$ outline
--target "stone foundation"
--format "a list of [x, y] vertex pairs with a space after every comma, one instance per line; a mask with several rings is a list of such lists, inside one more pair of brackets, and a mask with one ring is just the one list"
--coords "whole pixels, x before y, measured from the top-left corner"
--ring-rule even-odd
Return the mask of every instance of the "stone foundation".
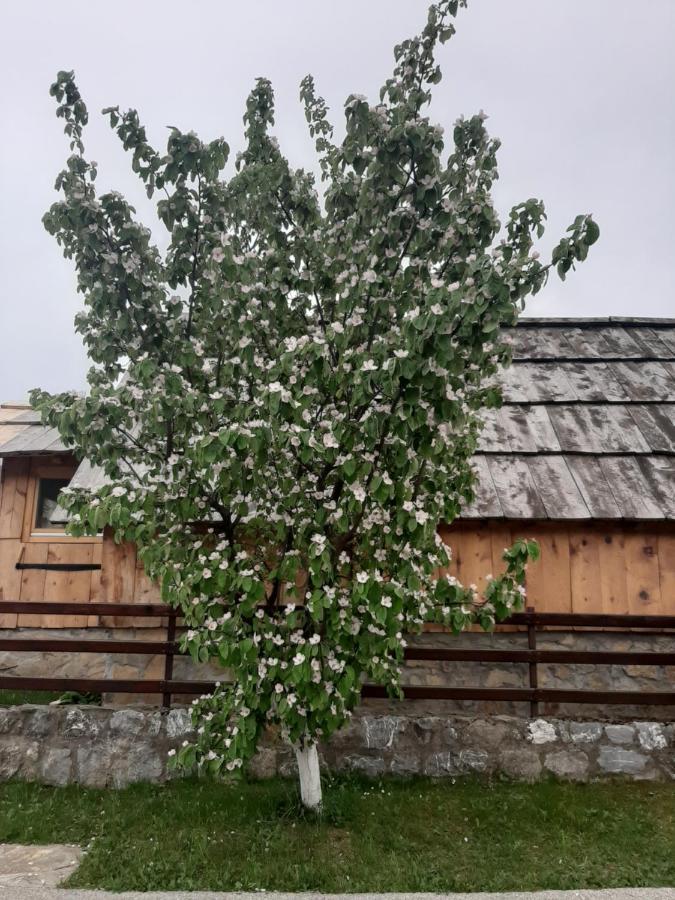
[[[0, 654], [0, 673], [5, 675], [132, 679], [155, 679], [163, 677], [164, 657], [138, 654], [18, 653], [3, 650]], [[589, 665], [539, 664], [539, 684], [541, 688], [651, 691], [675, 690], [675, 667], [636, 665]], [[434, 686], [525, 687], [528, 683], [528, 664], [411, 661], [404, 670], [403, 684]], [[565, 631], [538, 632], [537, 643], [539, 649], [639, 651], [675, 652], [675, 633], [665, 633]], [[440, 701], [390, 702], [377, 700], [364, 705], [374, 715], [434, 716], [460, 713], [473, 715], [504, 714], [529, 715], [529, 704], [495, 701]], [[611, 707], [552, 704], [542, 704], [540, 710], [544, 716], [604, 719], [650, 719], [657, 715], [661, 721], [675, 721], [675, 704], [667, 707], [631, 706]], [[166, 640], [164, 628], [91, 628], [83, 629], [54, 629], [24, 628], [0, 631], [0, 637], [47, 637], [110, 640]], [[511, 631], [492, 633], [467, 633], [456, 636], [440, 633], [426, 633], [413, 641], [422, 646], [506, 649], [527, 649], [527, 633]], [[179, 680], [223, 678], [223, 670], [216, 665], [196, 665], [187, 657], [175, 657], [174, 678]], [[104, 699], [111, 704], [124, 705], [157, 703], [157, 695], [109, 695]]]
[[[378, 716], [362, 711], [321, 749], [322, 764], [335, 772], [353, 772], [375, 777], [382, 775], [448, 777], [475, 774], [533, 781], [549, 776], [576, 781], [587, 781], [619, 776], [642, 780], [669, 780], [675, 778], [675, 725], [644, 721], [613, 723], [542, 718], [453, 716]], [[168, 779], [168, 751], [192, 736], [189, 710], [177, 707], [167, 713], [147, 708], [25, 706], [0, 709], [0, 780], [15, 778], [55, 785], [74, 783], [94, 787], [122, 787], [134, 782], [161, 782]], [[248, 767], [253, 777], [288, 776], [294, 774], [294, 752], [269, 735]]]

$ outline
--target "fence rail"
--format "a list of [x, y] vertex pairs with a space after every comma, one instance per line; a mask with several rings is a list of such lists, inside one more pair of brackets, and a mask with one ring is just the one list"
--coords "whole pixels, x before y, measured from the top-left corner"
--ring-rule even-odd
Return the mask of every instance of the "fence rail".
[[[502, 624], [523, 627], [527, 632], [528, 649], [505, 649], [426, 647], [408, 647], [405, 652], [406, 661], [436, 661], [505, 662], [528, 665], [528, 686], [520, 688], [504, 687], [467, 687], [407, 686], [402, 690], [405, 700], [464, 700], [528, 702], [531, 715], [538, 715], [540, 702], [621, 705], [675, 705], [675, 691], [617, 691], [541, 688], [538, 682], [538, 665], [552, 663], [591, 665], [644, 665], [675, 666], [675, 652], [546, 650], [537, 649], [537, 632], [544, 628], [615, 628], [666, 631], [675, 630], [675, 616], [622, 616], [614, 615], [543, 613], [530, 609], [513, 615]], [[199, 695], [213, 691], [216, 681], [173, 679], [174, 656], [181, 655], [180, 642], [176, 639], [179, 615], [176, 610], [162, 604], [102, 603], [67, 603], [0, 601], [0, 612], [21, 614], [154, 617], [167, 620], [167, 640], [106, 640], [81, 638], [21, 637], [0, 638], [0, 651], [79, 653], [161, 655], [165, 657], [163, 679], [123, 679], [58, 678], [0, 675], [0, 690], [71, 691], [98, 693], [161, 694], [163, 707], [170, 708], [172, 695]], [[364, 698], [387, 698], [386, 688], [365, 683], [361, 692]]]

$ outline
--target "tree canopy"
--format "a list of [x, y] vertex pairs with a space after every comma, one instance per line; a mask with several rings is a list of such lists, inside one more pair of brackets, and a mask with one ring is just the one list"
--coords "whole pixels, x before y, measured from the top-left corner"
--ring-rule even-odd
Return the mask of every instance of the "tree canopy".
[[319, 178], [290, 166], [273, 135], [274, 93], [267, 79], [258, 78], [245, 106], [245, 149], [228, 168], [229, 146], [221, 137], [209, 142], [172, 127], [164, 155], [152, 147], [136, 111], [104, 110], [168, 233], [168, 249], [162, 253], [123, 195], [95, 190], [96, 165], [85, 157], [83, 134], [88, 115], [72, 72], [60, 72], [52, 90], [73, 151], [55, 185], [62, 195], [45, 216], [45, 224], [75, 264], [85, 307], [75, 320], [92, 362], [86, 395], [33, 392], [32, 402], [78, 454], [105, 470], [106, 484], [95, 491], [67, 491], [73, 534], [113, 528], [116, 538], [134, 541], [149, 575], [161, 582], [164, 599], [179, 607], [187, 622], [186, 646], [197, 660], [218, 659], [236, 676], [194, 704], [198, 738], [180, 751], [180, 760], [216, 771], [237, 769], [253, 751], [263, 728], [278, 724], [287, 740], [304, 748], [341, 727], [357, 703], [362, 679], [397, 688], [406, 637], [431, 620], [458, 630], [477, 620], [487, 629], [522, 601], [525, 563], [537, 548], [521, 540], [505, 552], [506, 572], [491, 579], [483, 596], [445, 573], [449, 558], [436, 525], [454, 520], [472, 493], [471, 465], [483, 408], [500, 402], [493, 376], [509, 358], [499, 330], [514, 323], [527, 296], [540, 291], [553, 267], [562, 278], [599, 235], [591, 216], [579, 215], [545, 264], [533, 247], [544, 231], [544, 204], [532, 198], [514, 207], [502, 228], [491, 198], [499, 144], [486, 130], [484, 113], [456, 121], [448, 136], [423, 113], [441, 73], [436, 58], [437, 47], [453, 35], [459, 0], [443, 0], [431, 6], [423, 32], [395, 47], [395, 66], [376, 103], [354, 94], [345, 102], [344, 136], [338, 141], [311, 76], [303, 79], [300, 94], [317, 153]]

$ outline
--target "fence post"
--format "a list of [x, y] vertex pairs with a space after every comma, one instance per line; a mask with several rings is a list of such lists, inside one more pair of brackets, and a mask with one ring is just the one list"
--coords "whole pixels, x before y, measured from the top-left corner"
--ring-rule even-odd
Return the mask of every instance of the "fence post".
[[[172, 608], [169, 613], [167, 629], [167, 641], [169, 645], [165, 656], [164, 681], [168, 682], [172, 680], [173, 672], [174, 648], [176, 633], [176, 629], [177, 611]], [[162, 696], [162, 707], [168, 710], [171, 706], [171, 691], [165, 689]]]
[[[537, 647], [536, 638], [536, 627], [534, 621], [529, 620], [527, 625], [528, 639], [528, 648], [535, 651]], [[537, 663], [536, 660], [529, 663], [529, 685], [532, 690], [538, 688], [538, 676]], [[539, 716], [539, 704], [537, 700], [530, 700], [530, 717]], [[533, 616], [535, 611], [534, 607], [529, 606], [526, 610], [527, 614]]]

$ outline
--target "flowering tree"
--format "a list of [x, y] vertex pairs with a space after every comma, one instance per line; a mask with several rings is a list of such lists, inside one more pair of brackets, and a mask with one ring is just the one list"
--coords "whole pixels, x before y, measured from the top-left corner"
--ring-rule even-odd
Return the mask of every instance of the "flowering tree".
[[421, 114], [441, 76], [433, 54], [453, 33], [458, 0], [442, 0], [431, 7], [423, 33], [395, 48], [395, 67], [375, 105], [353, 94], [345, 104], [345, 137], [338, 143], [310, 76], [302, 82], [301, 97], [318, 156], [324, 190], [318, 192], [311, 174], [290, 168], [270, 130], [275, 118], [270, 82], [259, 78], [246, 103], [246, 145], [229, 180], [223, 177], [229, 146], [172, 128], [164, 156], [153, 149], [135, 111], [105, 110], [169, 232], [168, 250], [162, 255], [121, 194], [95, 192], [96, 164], [86, 160], [82, 139], [88, 113], [70, 72], [61, 72], [52, 88], [73, 151], [56, 185], [62, 196], [45, 215], [45, 225], [75, 262], [86, 309], [75, 320], [92, 361], [87, 395], [32, 393], [32, 402], [80, 455], [105, 469], [106, 485], [92, 492], [72, 489], [65, 498], [75, 535], [111, 526], [117, 538], [134, 541], [148, 573], [161, 583], [164, 599], [179, 607], [187, 622], [186, 646], [197, 660], [217, 659], [235, 675], [193, 705], [198, 738], [179, 752], [179, 761], [216, 771], [237, 769], [254, 750], [263, 728], [275, 724], [296, 748], [304, 803], [317, 807], [321, 800], [316, 742], [342, 726], [357, 703], [364, 678], [397, 689], [406, 636], [432, 620], [458, 631], [475, 620], [487, 628], [522, 602], [524, 569], [537, 546], [520, 541], [505, 553], [506, 573], [490, 580], [483, 596], [442, 573], [449, 560], [436, 524], [453, 520], [472, 491], [471, 456], [475, 448], [479, 410], [500, 400], [489, 379], [508, 358], [499, 327], [514, 323], [526, 296], [541, 289], [552, 266], [563, 276], [599, 236], [591, 216], [579, 216], [545, 265], [532, 244], [543, 233], [544, 205], [531, 199], [512, 210], [499, 243], [500, 224], [490, 198], [499, 143], [487, 134], [483, 113], [455, 123], [448, 159], [442, 130]]

